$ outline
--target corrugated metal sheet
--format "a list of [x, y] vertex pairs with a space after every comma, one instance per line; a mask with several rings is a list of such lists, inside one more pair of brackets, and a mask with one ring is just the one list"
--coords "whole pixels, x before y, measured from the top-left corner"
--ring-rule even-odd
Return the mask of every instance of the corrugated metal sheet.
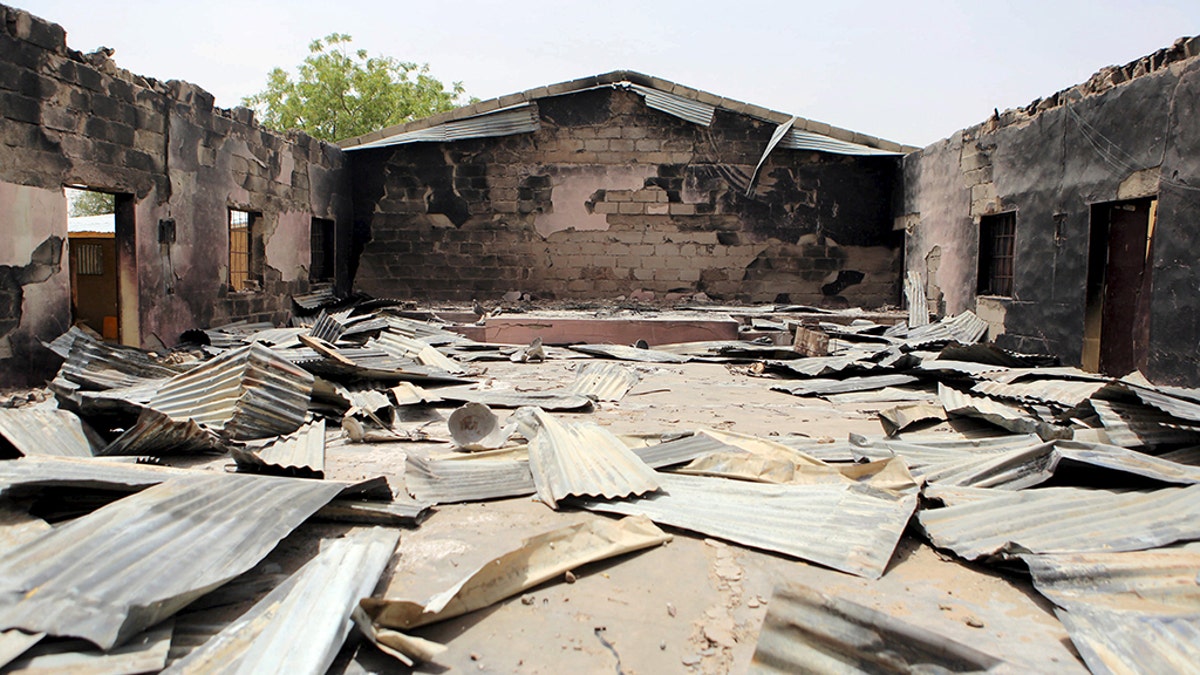
[[79, 457], [92, 457], [97, 449], [105, 444], [103, 440], [77, 416], [69, 411], [26, 408], [22, 409], [0, 409], [0, 435], [15, 447], [20, 454], [27, 455], [34, 454]]
[[939, 398], [947, 413], [981, 419], [1013, 432], [1022, 434], [1035, 433], [1045, 425], [1021, 409], [1011, 405], [981, 397], [974, 397], [939, 383], [938, 388]]
[[1069, 408], [1079, 405], [1105, 386], [1103, 382], [1095, 382], [1047, 379], [1013, 383], [1006, 383], [995, 381], [978, 382], [972, 387], [972, 391], [994, 398], [1016, 400], [1024, 402], [1038, 402], [1053, 403]]
[[116, 675], [157, 672], [161, 670], [166, 664], [173, 637], [173, 621], [167, 621], [137, 636], [130, 642], [108, 651], [102, 651], [83, 640], [69, 640], [41, 643], [31, 649], [3, 670], [6, 675]]
[[622, 87], [630, 89], [642, 95], [647, 106], [693, 123], [706, 127], [711, 126], [715, 112], [715, 107], [695, 100], [630, 82], [620, 82], [613, 87]]
[[922, 326], [910, 328], [903, 342], [911, 347], [915, 347], [953, 341], [965, 344], [973, 344], [982, 339], [987, 332], [988, 326], [986, 322], [979, 318], [969, 309], [960, 314], [952, 317], [946, 317], [937, 322]]
[[1021, 556], [1029, 568], [1038, 591], [1060, 607], [1070, 611], [1089, 606], [1143, 612], [1165, 612], [1191, 613], [1200, 612], [1200, 587], [1195, 576], [1200, 568], [1200, 548], [1195, 543], [1180, 547], [1128, 552], [1106, 552]]
[[1094, 673], [1193, 673], [1200, 658], [1200, 615], [1142, 615], [1111, 611], [1079, 609], [1073, 612], [1057, 611], [1057, 616], [1069, 632], [1072, 641], [1090, 670]]
[[1200, 441], [1200, 426], [1182, 421], [1156, 408], [1134, 405], [1111, 401], [1092, 399], [1090, 403], [1100, 419], [1110, 443], [1122, 447], [1135, 447], [1177, 444], [1194, 444]]
[[600, 344], [583, 344], [581, 345], [569, 345], [569, 349], [581, 353], [626, 361], [660, 363], [685, 363], [691, 360], [691, 357], [654, 349], [644, 349], [622, 345]]
[[590, 423], [567, 424], [539, 409], [527, 409], [537, 432], [529, 446], [529, 464], [540, 499], [554, 509], [561, 499], [573, 496], [602, 497], [612, 499], [644, 494], [660, 489], [656, 473], [615, 436], [600, 426]]
[[915, 366], [918, 371], [958, 373], [973, 376], [980, 376], [986, 373], [1005, 371], [1007, 367], [968, 361], [957, 361], [938, 359], [926, 360]]
[[1043, 441], [1032, 435], [984, 443], [957, 443], [941, 445], [924, 445], [899, 441], [872, 441], [869, 447], [862, 447], [862, 456], [875, 460], [896, 456], [903, 458], [912, 475], [933, 484], [980, 487], [992, 487], [1007, 490], [1022, 489], [1043, 483], [1053, 475], [1057, 460], [1053, 443]]
[[894, 616], [796, 584], [784, 584], [776, 588], [771, 598], [750, 667], [749, 673], [941, 673], [989, 671], [1002, 664], [1002, 660], [935, 632], [904, 621]]
[[373, 525], [405, 526], [411, 525], [420, 520], [423, 514], [430, 508], [431, 504], [414, 500], [405, 494], [390, 501], [365, 501], [349, 499], [335, 499], [324, 506], [314, 515], [314, 519], [327, 521]]
[[383, 332], [376, 338], [368, 342], [366, 346], [378, 348], [398, 358], [413, 359], [424, 365], [435, 367], [453, 374], [462, 374], [467, 371], [460, 363], [445, 355], [431, 345], [415, 338], [411, 338], [390, 332]]
[[[1017, 492], [980, 490], [968, 494], [955, 505], [920, 511], [919, 520], [935, 546], [952, 550], [961, 557], [972, 560], [994, 555], [1009, 557], [1018, 553], [1051, 553], [1140, 550], [1200, 539], [1200, 485], [1183, 488], [1166, 488], [1145, 492], [1118, 492], [1064, 487], [1027, 490]], [[926, 496], [939, 499], [939, 490], [926, 490]]]
[[527, 460], [495, 460], [489, 459], [433, 460], [419, 457], [410, 452], [405, 469], [405, 485], [408, 492], [417, 500], [434, 504], [443, 504], [485, 500], [530, 495], [537, 491]]
[[1092, 672], [1191, 672], [1200, 661], [1200, 586], [1196, 581], [1196, 570], [1200, 568], [1200, 550], [1192, 547], [1120, 553], [1103, 553], [1022, 557], [1030, 568], [1036, 588], [1059, 607], [1058, 616], [1070, 633], [1073, 642]]
[[377, 527], [357, 529], [340, 538], [323, 542], [322, 551], [287, 580], [218, 634], [164, 672], [177, 674], [218, 672], [254, 674], [265, 673], [322, 675], [329, 668], [351, 629], [350, 615], [360, 599], [371, 595], [399, 541], [399, 531]]
[[792, 360], [772, 361], [765, 362], [765, 366], [774, 371], [805, 377], [819, 377], [832, 375], [838, 373], [851, 373], [890, 369], [876, 362], [863, 360], [857, 355], [839, 356], [810, 357]]
[[0, 631], [0, 668], [11, 662], [36, 644], [45, 636], [41, 633], [31, 634], [18, 630]]
[[1128, 387], [1143, 403], [1163, 411], [1177, 418], [1194, 422], [1200, 422], [1200, 404], [1159, 391], [1134, 386]]
[[879, 149], [856, 143], [845, 141], [809, 131], [793, 128], [785, 135], [779, 145], [783, 148], [801, 150], [809, 150], [846, 155], [866, 156], [875, 155], [898, 156], [903, 154]]
[[62, 525], [34, 541], [0, 555], [0, 630], [18, 628], [28, 631], [84, 638], [107, 650], [171, 615], [201, 595], [252, 567], [292, 530], [342, 490], [341, 484], [304, 480], [197, 472], [147, 488]]
[[1069, 441], [1057, 441], [1056, 446], [1057, 453], [1064, 459], [1142, 476], [1170, 483], [1181, 484], [1193, 484], [1200, 483], [1200, 468], [1157, 457], [1117, 446]]
[[791, 383], [776, 384], [770, 389], [788, 393], [798, 396], [823, 396], [829, 394], [840, 394], [854, 392], [868, 391], [907, 384], [917, 381], [916, 377], [903, 374], [888, 374], [875, 376], [853, 377], [844, 380], [824, 379], [814, 379]]
[[332, 304], [337, 301], [332, 284], [314, 285], [311, 293], [294, 295], [292, 297], [293, 301], [299, 307], [305, 310], [312, 311], [324, 306]]
[[473, 384], [464, 386], [440, 388], [434, 392], [444, 400], [464, 403], [469, 402], [481, 403], [490, 407], [505, 408], [517, 408], [529, 406], [535, 406], [548, 411], [566, 411], [583, 409], [592, 405], [592, 401], [586, 397], [576, 394], [549, 391], [539, 392], [520, 392], [513, 389], [475, 389]]
[[338, 312], [329, 313], [322, 309], [308, 334], [312, 337], [332, 343], [336, 342], [342, 336], [346, 329], [345, 325], [353, 310], [349, 309]]
[[404, 336], [419, 339], [432, 345], [463, 343], [473, 343], [460, 334], [449, 331], [430, 323], [387, 314], [381, 316], [387, 323], [389, 330]]
[[659, 474], [663, 491], [640, 499], [621, 501], [583, 501], [580, 505], [589, 510], [633, 515], [644, 514], [654, 521], [756, 548], [781, 553], [849, 573], [873, 579], [881, 577], [916, 506], [915, 494], [901, 495], [860, 485], [774, 485], [713, 478]]
[[92, 459], [39, 456], [29, 456], [18, 460], [0, 461], [0, 496], [8, 497], [16, 493], [27, 494], [41, 487], [58, 486], [111, 489], [115, 487], [124, 487], [133, 491], [172, 479], [192, 475], [189, 471], [167, 467]]
[[324, 418], [305, 425], [294, 433], [275, 439], [258, 448], [232, 447], [230, 452], [239, 469], [260, 473], [311, 478], [323, 478], [325, 461], [325, 436], [326, 426]]
[[609, 362], [590, 362], [585, 364], [578, 370], [575, 380], [565, 391], [602, 401], [620, 401], [639, 380], [637, 372], [620, 364]]
[[417, 142], [444, 142], [478, 138], [497, 137], [532, 132], [541, 128], [537, 108], [534, 103], [523, 103], [518, 105], [413, 131], [398, 134], [369, 143], [346, 148], [347, 152]]
[[919, 272], [911, 269], [906, 275], [904, 289], [908, 310], [908, 325], [912, 327], [919, 327], [930, 324], [927, 296], [925, 289], [925, 284]]
[[744, 451], [737, 447], [723, 442], [705, 433], [698, 433], [686, 437], [643, 447], [636, 447], [632, 450], [649, 466], [656, 469], [686, 463], [702, 456], [714, 453], [739, 453]]
[[128, 429], [96, 454], [104, 455], [162, 456], [172, 454], [223, 453], [226, 449], [225, 444], [216, 433], [192, 419], [177, 420], [165, 414], [147, 407], [142, 411], [133, 427]]
[[256, 343], [230, 352], [165, 383], [150, 403], [151, 407], [177, 420], [192, 419], [236, 439], [263, 438], [293, 432], [303, 423], [311, 396], [314, 377], [303, 369], [295, 366], [266, 347]]
[[[32, 515], [21, 509], [0, 501], [0, 548], [7, 550], [39, 537], [51, 529], [51, 525], [37, 516]], [[0, 655], [4, 651], [0, 647]], [[0, 659], [0, 667], [4, 660]]]
[[110, 345], [83, 335], [72, 343], [69, 354], [59, 372], [60, 377], [80, 385], [85, 389], [106, 389], [139, 385], [147, 382], [177, 375], [181, 371], [172, 369], [158, 363], [145, 353], [132, 348]]

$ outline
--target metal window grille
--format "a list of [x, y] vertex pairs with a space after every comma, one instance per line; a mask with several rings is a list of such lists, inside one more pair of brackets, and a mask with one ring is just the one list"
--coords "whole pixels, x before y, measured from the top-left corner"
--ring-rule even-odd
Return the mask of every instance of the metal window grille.
[[980, 233], [978, 289], [980, 295], [1013, 296], [1015, 232], [1015, 212], [1006, 213], [982, 217], [980, 223]]
[[252, 219], [250, 213], [231, 209], [229, 213], [229, 286], [235, 291], [241, 291], [247, 289], [251, 277], [250, 272], [251, 244], [251, 225]]
[[89, 275], [102, 276], [104, 272], [103, 257], [103, 247], [99, 244], [77, 244], [75, 256], [76, 266], [76, 273], [79, 275]]

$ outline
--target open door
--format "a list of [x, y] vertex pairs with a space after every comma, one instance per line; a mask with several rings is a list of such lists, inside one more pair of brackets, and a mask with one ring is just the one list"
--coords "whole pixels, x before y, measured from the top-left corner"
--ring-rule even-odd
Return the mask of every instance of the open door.
[[1145, 367], [1149, 349], [1152, 283], [1153, 238], [1157, 201], [1153, 198], [1096, 204], [1092, 207], [1083, 357], [1083, 365], [1087, 369], [1115, 376], [1122, 376]]
[[72, 323], [86, 326], [110, 341], [136, 345], [138, 341], [136, 321], [129, 326], [129, 305], [136, 313], [136, 297], [127, 298], [131, 293], [136, 294], [136, 274], [130, 275], [128, 271], [137, 267], [132, 258], [134, 233], [132, 196], [102, 192], [85, 188], [67, 187], [68, 210], [69, 262], [71, 291]]

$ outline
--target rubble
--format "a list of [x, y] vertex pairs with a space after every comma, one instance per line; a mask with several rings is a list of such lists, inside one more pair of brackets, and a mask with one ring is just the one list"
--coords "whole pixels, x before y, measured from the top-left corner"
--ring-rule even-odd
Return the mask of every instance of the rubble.
[[[723, 560], [726, 615], [700, 621], [700, 646], [667, 630], [634, 643], [612, 614], [589, 636], [627, 663], [750, 664], [765, 670], [811, 648], [779, 627], [832, 611], [881, 637], [862, 648], [879, 658], [896, 635], [916, 635], [988, 669], [1004, 662], [1009, 646], [1001, 635], [970, 642], [938, 618], [906, 626], [883, 606], [860, 607], [826, 577], [824, 594], [782, 587], [768, 604], [764, 582], [797, 569], [882, 585], [912, 549], [932, 544], [950, 559], [1029, 566], [1037, 588], [1059, 608], [1048, 620], [1071, 636], [1088, 667], [1110, 668], [1133, 649], [1106, 636], [1114, 626], [1153, 626], [1160, 663], [1182, 663], [1162, 645], [1189, 620], [1186, 611], [1064, 595], [1122, 559], [1083, 563], [1104, 554], [1176, 560], [1179, 542], [1199, 541], [1200, 395], [1131, 377], [1116, 380], [1057, 366], [1049, 357], [1009, 352], [981, 343], [980, 321], [968, 312], [910, 329], [899, 313], [881, 324], [858, 313], [789, 308], [723, 310], [753, 329], [754, 340], [545, 348], [537, 358], [509, 359], [514, 346], [474, 342], [448, 323], [410, 319], [387, 303], [359, 301], [293, 319], [294, 327], [243, 325], [189, 332], [181, 349], [164, 355], [111, 346], [75, 329], [52, 344], [65, 358], [50, 401], [0, 414], [0, 433], [14, 459], [0, 461], [0, 578], [0, 655], [20, 666], [104, 657], [188, 672], [237, 652], [242, 663], [325, 671], [352, 625], [368, 639], [340, 658], [367, 659], [365, 649], [405, 663], [457, 663], [480, 651], [438, 626], [556, 578], [574, 579], [570, 593], [595, 594], [597, 580], [580, 567], [604, 557], [614, 571], [632, 561], [621, 553], [668, 541], [652, 522], [678, 529], [677, 542], [655, 554], [663, 565], [686, 540], [728, 541]], [[260, 577], [263, 595], [241, 618], [229, 617], [202, 639], [192, 632], [166, 656], [162, 622], [230, 580], [249, 583], [252, 568], [285, 537], [305, 539], [321, 528], [344, 528], [290, 576]], [[433, 554], [434, 575], [398, 589], [394, 549], [421, 560], [409, 539], [437, 523], [459, 529], [468, 513], [494, 514], [479, 539], [507, 552], [457, 583], [445, 577], [458, 554]], [[705, 407], [705, 378], [720, 372], [745, 402]], [[977, 605], [953, 616], [958, 626], [985, 633], [1004, 623]], [[813, 414], [853, 421], [850, 434], [804, 422], [816, 435], [797, 435], [794, 417]], [[314, 602], [324, 608], [320, 638], [300, 637], [317, 626], [306, 618]], [[711, 611], [667, 596], [672, 615]], [[351, 562], [363, 537], [371, 539], [371, 564]], [[527, 525], [543, 532], [512, 550], [513, 534]], [[525, 504], [541, 509], [524, 524], [505, 515]], [[540, 591], [513, 604], [537, 612], [547, 601]], [[572, 553], [576, 541], [602, 543], [599, 555]], [[616, 543], [624, 526], [638, 531], [636, 547]], [[149, 454], [173, 466], [113, 462], [122, 455], [142, 463]], [[733, 563], [732, 549], [754, 561], [747, 569]], [[82, 637], [86, 643], [46, 642], [47, 636]], [[457, 546], [443, 535], [428, 545]], [[132, 579], [163, 579], [143, 587]]]

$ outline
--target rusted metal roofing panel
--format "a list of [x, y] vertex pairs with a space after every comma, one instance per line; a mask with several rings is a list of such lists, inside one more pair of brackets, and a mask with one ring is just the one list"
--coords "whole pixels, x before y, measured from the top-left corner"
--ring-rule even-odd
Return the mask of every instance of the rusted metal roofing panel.
[[329, 668], [351, 629], [350, 616], [360, 599], [371, 595], [399, 541], [399, 531], [375, 527], [355, 529], [343, 537], [324, 542], [318, 555], [222, 631], [164, 672], [177, 674], [223, 672], [238, 673], [323, 674]]
[[1090, 404], [1097, 414], [1111, 444], [1123, 447], [1135, 447], [1174, 444], [1194, 444], [1200, 441], [1200, 425], [1183, 421], [1155, 408], [1095, 399], [1091, 399]]
[[702, 456], [714, 453], [737, 453], [745, 451], [703, 433], [698, 433], [686, 437], [643, 447], [636, 447], [632, 450], [649, 466], [656, 469], [686, 463]]
[[227, 353], [165, 383], [150, 403], [151, 407], [177, 420], [192, 419], [236, 439], [264, 438], [294, 431], [303, 423], [311, 396], [313, 376], [303, 369], [295, 366], [263, 345], [255, 343]]
[[821, 134], [792, 127], [784, 136], [778, 147], [799, 150], [810, 150], [836, 154], [862, 156], [882, 155], [887, 156], [899, 156], [903, 154], [879, 149], [856, 143], [841, 140]]
[[791, 360], [766, 361], [765, 365], [772, 370], [803, 377], [815, 377], [828, 376], [837, 373], [849, 373], [891, 369], [876, 362], [863, 360], [857, 355], [839, 356], [811, 357]]
[[916, 494], [902, 495], [855, 484], [777, 485], [659, 473], [662, 491], [639, 499], [618, 501], [584, 500], [580, 505], [589, 510], [646, 516], [657, 523], [674, 526], [759, 549], [780, 553], [867, 578], [881, 577], [916, 506]]
[[917, 381], [916, 377], [903, 374], [889, 374], [873, 376], [851, 377], [843, 380], [825, 379], [815, 379], [777, 384], [771, 387], [772, 390], [781, 391], [798, 396], [823, 396], [829, 394], [840, 394], [854, 392], [868, 391], [907, 384]]
[[1029, 566], [1036, 589], [1058, 606], [1070, 611], [1086, 606], [1098, 606], [1129, 611], [1191, 613], [1200, 612], [1200, 585], [1195, 578], [1200, 567], [1200, 545], [1189, 544], [1185, 546], [1128, 552], [1098, 552], [1050, 555], [1027, 555], [1020, 558]]
[[443, 354], [430, 344], [415, 338], [410, 338], [396, 333], [385, 331], [376, 338], [368, 342], [366, 346], [378, 348], [398, 358], [413, 359], [424, 365], [438, 368], [447, 372], [455, 374], [462, 374], [466, 372], [465, 368], [455, 360]]
[[313, 289], [310, 293], [304, 294], [293, 295], [292, 299], [298, 307], [310, 311], [315, 310], [321, 307], [335, 303], [337, 298], [334, 292], [333, 284], [324, 284], [322, 285], [314, 285]]
[[1035, 587], [1059, 607], [1058, 616], [1068, 630], [1072, 640], [1092, 672], [1188, 672], [1200, 662], [1200, 587], [1196, 580], [1196, 572], [1200, 567], [1200, 549], [1191, 544], [1186, 547], [1135, 552], [1079, 554], [1023, 557], [1033, 576]]
[[707, 127], [711, 125], [715, 112], [715, 107], [690, 98], [679, 96], [672, 93], [630, 82], [623, 82], [612, 85], [615, 87], [628, 88], [643, 96], [647, 106], [701, 126]]
[[341, 484], [307, 480], [197, 472], [144, 489], [60, 526], [32, 542], [0, 554], [0, 630], [19, 628], [26, 631], [84, 638], [105, 649], [121, 643], [187, 605], [192, 600], [257, 564], [276, 543], [342, 490]]
[[565, 391], [602, 401], [619, 401], [640, 381], [636, 371], [613, 362], [590, 362], [585, 364], [577, 371], [576, 379]]
[[939, 382], [938, 389], [938, 396], [947, 413], [981, 419], [1013, 432], [1021, 434], [1035, 433], [1044, 424], [1023, 410], [1014, 406], [986, 398], [971, 396]]
[[97, 455], [134, 455], [157, 456], [173, 454], [222, 453], [227, 447], [215, 432], [191, 419], [176, 420], [168, 415], [147, 407], [140, 414], [135, 424], [98, 452]]
[[589, 355], [628, 361], [658, 363], [685, 363], [691, 360], [691, 357], [655, 349], [646, 349], [624, 345], [602, 344], [583, 344], [567, 346], [571, 350]]
[[528, 495], [537, 492], [527, 460], [488, 459], [438, 460], [422, 458], [409, 453], [405, 470], [405, 485], [408, 492], [419, 501], [435, 504], [459, 503]]
[[1170, 483], [1181, 484], [1193, 484], [1200, 483], [1200, 468], [1116, 446], [1072, 441], [1057, 441], [1055, 450], [1064, 459], [1142, 476]]
[[[935, 546], [952, 550], [969, 561], [995, 555], [1010, 557], [1017, 553], [1054, 553], [1140, 550], [1200, 539], [1200, 484], [1184, 488], [1167, 488], [1144, 492], [1118, 492], [1065, 487], [1025, 490], [1016, 492], [983, 490], [958, 493], [967, 497], [948, 507], [922, 510], [918, 519]], [[926, 496], [940, 498], [939, 489], [927, 490]]]
[[565, 424], [538, 408], [529, 408], [530, 421], [536, 428], [536, 434], [529, 444], [529, 464], [540, 500], [557, 509], [557, 502], [569, 496], [603, 497], [611, 499], [645, 494], [660, 489], [656, 473], [617, 438], [599, 425], [588, 423]]
[[3, 669], [6, 675], [115, 675], [158, 672], [166, 665], [173, 637], [173, 621], [168, 620], [135, 637], [129, 642], [111, 650], [103, 651], [82, 640], [66, 640], [40, 643]]
[[1056, 615], [1067, 629], [1072, 641], [1092, 673], [1181, 673], [1194, 672], [1200, 656], [1200, 612], [1185, 616], [1143, 614], [1082, 608], [1072, 612], [1057, 611]]
[[972, 391], [994, 398], [1016, 400], [1024, 402], [1036, 402], [1055, 403], [1068, 408], [1079, 405], [1105, 386], [1102, 382], [1077, 381], [1048, 379], [1011, 383], [1006, 383], [995, 381], [986, 381], [978, 382], [972, 387]]
[[592, 402], [589, 398], [576, 394], [551, 391], [537, 392], [522, 392], [511, 389], [477, 389], [472, 385], [459, 386], [435, 389], [434, 392], [444, 400], [464, 403], [474, 402], [497, 408], [519, 408], [529, 406], [534, 406], [550, 411], [560, 411], [577, 410], [591, 406]]
[[73, 342], [66, 360], [60, 369], [59, 376], [80, 385], [85, 389], [105, 389], [134, 386], [152, 380], [176, 376], [182, 369], [176, 370], [160, 364], [144, 352], [133, 348], [106, 344], [84, 335]]
[[772, 596], [749, 671], [758, 674], [893, 672], [898, 673], [940, 673], [989, 671], [1003, 663], [1000, 659], [932, 631], [904, 621], [894, 616], [794, 583], [777, 586]]
[[497, 137], [532, 132], [541, 128], [536, 104], [529, 102], [494, 111], [417, 130], [398, 134], [365, 144], [347, 147], [346, 151], [352, 151], [418, 142], [445, 142], [478, 138]]
[[[1034, 435], [981, 444], [923, 445], [898, 441], [874, 441], [863, 455], [873, 460], [884, 459], [889, 455], [903, 458], [912, 475], [933, 484], [996, 488], [1008, 490], [1022, 489], [1043, 483], [1053, 476], [1058, 457], [1051, 442], [1043, 442]], [[889, 454], [882, 454], [877, 450], [883, 450]]]
[[410, 525], [419, 520], [426, 511], [430, 508], [431, 504], [414, 500], [407, 495], [402, 495], [390, 501], [366, 501], [350, 499], [335, 499], [324, 506], [314, 515], [314, 519], [327, 521], [373, 525]]
[[1200, 422], [1200, 403], [1195, 402], [1159, 391], [1136, 386], [1132, 386], [1128, 388], [1145, 404], [1165, 412], [1177, 418], [1194, 422]]
[[104, 445], [104, 441], [76, 415], [68, 411], [27, 408], [23, 409], [0, 409], [0, 434], [22, 455], [36, 454], [81, 457], [92, 457], [96, 449]]
[[323, 478], [325, 461], [325, 436], [326, 426], [324, 418], [305, 425], [294, 433], [275, 439], [258, 448], [231, 447], [231, 455], [240, 469], [254, 472], [311, 478]]

